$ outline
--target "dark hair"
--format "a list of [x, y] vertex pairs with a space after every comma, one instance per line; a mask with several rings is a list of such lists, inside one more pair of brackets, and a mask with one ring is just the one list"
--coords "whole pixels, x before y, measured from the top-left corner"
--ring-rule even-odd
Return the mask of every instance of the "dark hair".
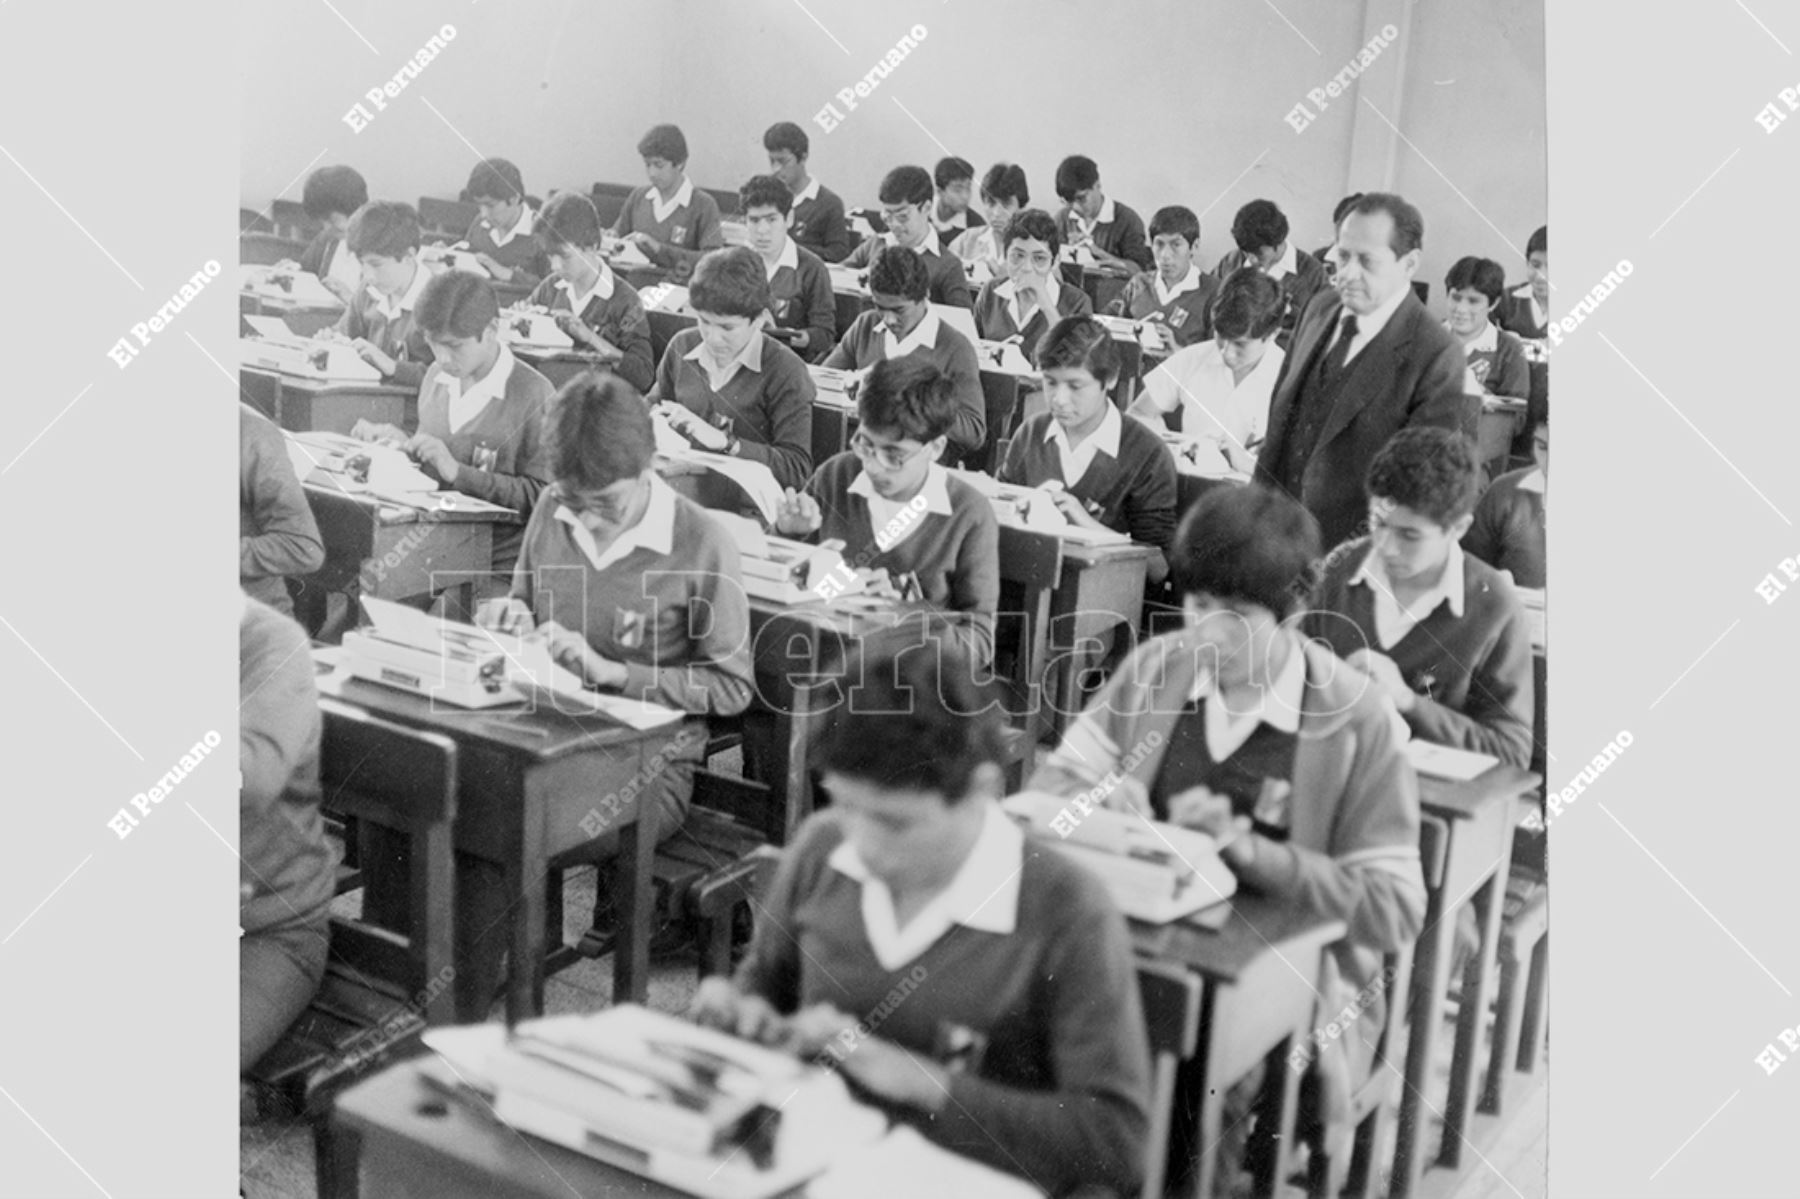
[[359, 172], [348, 166], [326, 166], [312, 172], [307, 178], [303, 187], [302, 206], [307, 216], [322, 221], [336, 212], [349, 216], [368, 203], [368, 189], [365, 181]]
[[1454, 263], [1446, 276], [1445, 285], [1447, 291], [1473, 289], [1483, 294], [1489, 301], [1490, 305], [1499, 303], [1504, 294], [1505, 277], [1503, 268], [1495, 261], [1473, 256], [1465, 256]]
[[450, 270], [433, 276], [426, 284], [416, 304], [415, 317], [420, 331], [429, 339], [478, 337], [498, 318], [499, 305], [491, 283], [485, 278], [468, 271]]
[[953, 425], [959, 407], [949, 379], [936, 365], [921, 355], [909, 354], [897, 359], [884, 359], [874, 364], [858, 391], [857, 406], [861, 426], [877, 430], [897, 430], [907, 437], [926, 443], [946, 434]]
[[1013, 199], [1022, 207], [1029, 204], [1029, 190], [1024, 169], [1016, 164], [1000, 162], [990, 167], [980, 181], [979, 192], [982, 197], [993, 200]]
[[739, 211], [746, 215], [754, 207], [773, 207], [784, 217], [789, 214], [793, 203], [793, 191], [775, 175], [757, 175], [748, 180], [739, 190]]
[[1289, 233], [1289, 223], [1276, 204], [1266, 199], [1255, 199], [1242, 206], [1235, 215], [1231, 232], [1238, 249], [1249, 256], [1266, 247], [1272, 249], [1283, 244]]
[[1109, 390], [1115, 385], [1123, 369], [1121, 352], [1107, 328], [1092, 317], [1075, 315], [1061, 318], [1044, 334], [1037, 347], [1037, 365], [1040, 370], [1059, 368], [1085, 369]]
[[1043, 210], [1032, 208], [1018, 211], [1008, 223], [1003, 238], [1002, 253], [1009, 249], [1013, 242], [1023, 239], [1039, 240], [1046, 244], [1054, 258], [1060, 250], [1061, 240], [1055, 219]]
[[522, 201], [525, 194], [521, 174], [517, 166], [505, 159], [491, 158], [480, 161], [471, 172], [466, 189], [470, 200], [493, 199], [509, 201]]
[[569, 380], [554, 397], [544, 419], [553, 480], [581, 491], [599, 490], [642, 473], [651, 466], [654, 453], [654, 434], [647, 404], [629, 384], [609, 373], [584, 372]]
[[792, 122], [783, 121], [770, 126], [762, 137], [765, 151], [769, 153], [784, 150], [793, 153], [797, 160], [804, 160], [809, 156], [810, 144], [808, 136], [802, 127]]
[[1547, 253], [1547, 226], [1540, 226], [1529, 238], [1526, 247], [1526, 253], [1527, 257], [1535, 253]]
[[677, 166], [684, 166], [688, 159], [688, 147], [683, 133], [677, 126], [670, 124], [661, 124], [652, 127], [639, 141], [636, 148], [640, 157], [644, 159], [658, 158]]
[[690, 305], [695, 311], [718, 315], [734, 315], [754, 319], [771, 305], [771, 296], [768, 278], [761, 258], [747, 246], [734, 246], [714, 250], [701, 257], [695, 267], [690, 284]]
[[1431, 426], [1414, 426], [1401, 429], [1373, 458], [1366, 474], [1365, 491], [1371, 499], [1388, 501], [1410, 509], [1445, 527], [1473, 511], [1481, 490], [1481, 468], [1475, 443], [1458, 431]]
[[1397, 258], [1422, 247], [1424, 231], [1423, 216], [1416, 207], [1396, 193], [1365, 193], [1351, 205], [1349, 212], [1359, 215], [1388, 214], [1393, 222], [1393, 229], [1390, 238], [1390, 248]]
[[1211, 317], [1214, 333], [1230, 341], [1246, 337], [1265, 338], [1280, 327], [1285, 304], [1280, 285], [1256, 266], [1243, 266], [1226, 278], [1213, 302]]
[[972, 181], [974, 176], [974, 168], [967, 160], [954, 156], [946, 156], [938, 161], [934, 168], [933, 177], [936, 187], [941, 190], [959, 181], [966, 180]]
[[918, 205], [927, 205], [934, 199], [934, 190], [931, 177], [922, 167], [909, 165], [893, 168], [882, 179], [878, 192], [879, 202], [885, 205], [907, 204]]
[[916, 303], [928, 298], [930, 282], [929, 269], [922, 256], [908, 249], [883, 244], [871, 261], [867, 285], [871, 294], [898, 296]]
[[602, 238], [601, 224], [596, 207], [586, 195], [572, 191], [559, 192], [548, 200], [534, 225], [534, 233], [545, 253], [559, 253], [569, 246], [582, 250], [592, 250], [600, 245]]
[[369, 253], [398, 259], [415, 251], [420, 247], [420, 231], [417, 213], [410, 204], [387, 201], [373, 201], [359, 208], [351, 217], [345, 239], [352, 255], [360, 257]]
[[1097, 185], [1099, 177], [1097, 164], [1092, 159], [1082, 155], [1073, 155], [1064, 159], [1058, 166], [1054, 181], [1054, 191], [1065, 202], [1071, 202], [1076, 194], [1092, 188]]
[[1177, 205], [1159, 208], [1153, 216], [1148, 229], [1148, 235], [1152, 240], [1159, 236], [1180, 235], [1192, 246], [1197, 245], [1201, 235], [1201, 226], [1198, 216], [1187, 207]]
[[1332, 223], [1334, 231], [1340, 226], [1344, 218], [1363, 197], [1364, 193], [1351, 193], [1341, 199], [1333, 209]]
[[1214, 488], [1201, 497], [1182, 517], [1170, 549], [1171, 572], [1180, 596], [1199, 594], [1260, 605], [1285, 620], [1307, 603], [1313, 583], [1313, 563], [1319, 554], [1320, 535], [1317, 521], [1307, 509], [1284, 492], [1258, 484]]

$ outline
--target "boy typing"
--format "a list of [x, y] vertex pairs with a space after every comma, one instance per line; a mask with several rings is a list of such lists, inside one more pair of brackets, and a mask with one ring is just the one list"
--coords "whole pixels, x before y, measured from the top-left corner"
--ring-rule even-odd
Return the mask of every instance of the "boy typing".
[[1210, 315], [1212, 300], [1224, 278], [1204, 274], [1192, 259], [1200, 237], [1200, 223], [1192, 211], [1179, 205], [1160, 208], [1153, 216], [1149, 231], [1156, 269], [1136, 274], [1112, 306], [1112, 314], [1157, 322], [1167, 329], [1177, 349], [1203, 342], [1211, 336]]
[[612, 231], [615, 236], [633, 242], [652, 262], [668, 271], [677, 282], [686, 282], [701, 255], [724, 244], [717, 202], [708, 194], [695, 188], [685, 171], [689, 148], [678, 126], [657, 124], [638, 142], [637, 151], [643, 159], [649, 183], [630, 192]]
[[1084, 156], [1076, 155], [1063, 159], [1055, 175], [1055, 192], [1065, 205], [1056, 218], [1058, 232], [1066, 245], [1087, 248], [1098, 264], [1127, 275], [1152, 268], [1153, 260], [1142, 218], [1134, 210], [1104, 195], [1096, 162]]
[[555, 316], [559, 328], [580, 347], [599, 357], [602, 364], [641, 393], [648, 392], [653, 382], [655, 366], [648, 321], [636, 289], [615, 275], [600, 255], [601, 229], [598, 214], [588, 196], [566, 191], [549, 200], [536, 223], [535, 234], [554, 273], [535, 288], [528, 302], [545, 307]]
[[789, 225], [792, 197], [787, 185], [773, 175], [754, 176], [740, 190], [740, 213], [748, 232], [750, 247], [760, 255], [768, 280], [771, 296], [770, 313], [775, 323], [766, 332], [792, 347], [802, 358], [815, 361], [827, 353], [835, 339], [835, 307], [830, 278], [823, 261], [814, 253], [798, 245], [790, 236]]
[[432, 357], [414, 317], [414, 309], [429, 277], [419, 261], [420, 232], [416, 210], [403, 203], [377, 201], [364, 205], [348, 222], [345, 240], [361, 269], [362, 288], [351, 298], [335, 329], [337, 334], [350, 340], [358, 354], [381, 373], [383, 381], [409, 387], [418, 386]]
[[317, 169], [308, 176], [303, 188], [302, 205], [307, 216], [324, 224], [299, 258], [300, 268], [314, 275], [341, 301], [348, 305], [361, 284], [360, 267], [354, 254], [349, 250], [345, 235], [351, 216], [369, 201], [367, 187], [362, 175], [349, 166], [329, 166]]
[[850, 235], [842, 199], [808, 174], [809, 138], [803, 129], [791, 122], [778, 122], [765, 132], [763, 142], [771, 172], [791, 190], [793, 201], [790, 222], [791, 235], [802, 247], [811, 250], [827, 263], [841, 262], [850, 252]]
[[971, 302], [966, 278], [960, 262], [945, 251], [928, 216], [935, 197], [931, 176], [920, 166], [901, 166], [890, 171], [883, 179], [878, 194], [888, 232], [864, 240], [844, 262], [857, 270], [868, 266], [882, 246], [897, 246], [918, 253], [928, 265], [931, 282], [929, 298], [935, 303], [969, 307]]
[[1327, 284], [1326, 268], [1319, 259], [1293, 246], [1289, 240], [1289, 225], [1285, 216], [1273, 202], [1259, 199], [1245, 204], [1234, 217], [1232, 235], [1237, 248], [1221, 258], [1215, 268], [1215, 277], [1221, 282], [1234, 272], [1246, 266], [1255, 267], [1276, 281], [1281, 289], [1283, 304], [1278, 341], [1283, 350], [1287, 348], [1300, 314], [1314, 295]]
[[494, 158], [483, 160], [473, 168], [466, 189], [467, 197], [479, 207], [481, 214], [472, 224], [466, 238], [469, 250], [497, 281], [525, 287], [535, 286], [550, 270], [539, 245], [533, 237], [534, 215], [527, 202], [519, 169], [510, 161]]

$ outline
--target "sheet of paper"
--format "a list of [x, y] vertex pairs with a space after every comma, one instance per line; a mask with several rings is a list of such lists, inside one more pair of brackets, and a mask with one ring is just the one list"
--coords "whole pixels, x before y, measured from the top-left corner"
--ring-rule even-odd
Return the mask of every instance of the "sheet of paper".
[[1025, 377], [1035, 377], [1036, 372], [1017, 343], [980, 340], [976, 344], [979, 369]]
[[245, 323], [249, 325], [256, 335], [267, 339], [293, 341], [298, 337], [282, 318], [276, 317], [245, 314], [242, 318]]
[[687, 452], [691, 447], [687, 439], [676, 430], [662, 411], [653, 409], [651, 413], [653, 427], [655, 452], [668, 455], [677, 455]]
[[1177, 438], [1171, 446], [1179, 472], [1210, 478], [1241, 477], [1240, 473], [1233, 469], [1223, 454], [1221, 444], [1211, 437]]
[[1407, 744], [1407, 753], [1415, 770], [1422, 775], [1456, 781], [1466, 781], [1478, 777], [1498, 764], [1498, 759], [1489, 755], [1454, 748], [1414, 739]]
[[972, 311], [964, 307], [933, 302], [928, 305], [929, 311], [938, 315], [941, 321], [960, 333], [972, 343], [980, 339]]
[[769, 468], [764, 464], [740, 458], [700, 451], [689, 447], [679, 452], [670, 451], [670, 457], [680, 461], [701, 465], [729, 479], [740, 487], [750, 499], [765, 522], [773, 524], [778, 514], [783, 492]]
[[646, 255], [632, 242], [608, 237], [603, 241], [602, 254], [608, 258], [611, 265], [617, 267], [648, 267], [653, 265]]

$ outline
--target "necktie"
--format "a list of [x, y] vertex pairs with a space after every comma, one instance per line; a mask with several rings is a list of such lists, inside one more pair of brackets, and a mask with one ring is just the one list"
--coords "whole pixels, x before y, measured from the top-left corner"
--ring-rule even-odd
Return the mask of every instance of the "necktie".
[[1344, 368], [1351, 344], [1358, 332], [1357, 317], [1353, 314], [1347, 314], [1341, 322], [1339, 336], [1330, 348], [1321, 369], [1322, 379], [1327, 382], [1335, 381]]

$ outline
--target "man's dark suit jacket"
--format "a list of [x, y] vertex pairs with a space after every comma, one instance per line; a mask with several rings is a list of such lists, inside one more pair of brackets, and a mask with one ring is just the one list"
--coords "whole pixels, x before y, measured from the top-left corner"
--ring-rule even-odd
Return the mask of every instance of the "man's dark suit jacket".
[[[1461, 345], [1410, 291], [1379, 334], [1352, 359], [1294, 495], [1319, 519], [1324, 550], [1361, 533], [1368, 506], [1363, 483], [1373, 456], [1402, 428], [1414, 424], [1458, 429], [1473, 440], [1477, 430], [1480, 398], [1463, 394], [1467, 362]], [[1283, 463], [1297, 405], [1321, 399], [1303, 394], [1304, 384], [1335, 336], [1343, 302], [1336, 291], [1328, 288], [1315, 297], [1302, 316], [1274, 389], [1268, 420], [1268, 436], [1258, 455], [1257, 480], [1273, 487], [1281, 484], [1275, 473]]]

